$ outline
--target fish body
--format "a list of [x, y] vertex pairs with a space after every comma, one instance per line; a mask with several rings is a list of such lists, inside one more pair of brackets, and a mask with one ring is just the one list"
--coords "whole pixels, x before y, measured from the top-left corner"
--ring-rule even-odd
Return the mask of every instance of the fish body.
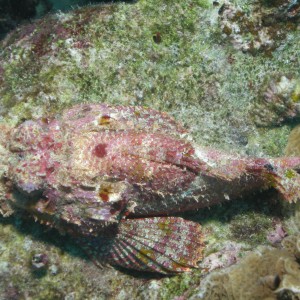
[[4, 215], [6, 210], [24, 209], [36, 218], [62, 232], [69, 233], [81, 241], [82, 246], [90, 251], [97, 260], [105, 259], [113, 264], [128, 268], [165, 273], [173, 273], [191, 270], [202, 257], [203, 235], [199, 224], [169, 215], [213, 205], [258, 190], [276, 188], [287, 201], [296, 201], [299, 197], [299, 176], [296, 171], [300, 165], [300, 157], [272, 159], [242, 157], [195, 145], [184, 128], [167, 115], [148, 108], [138, 107], [112, 106], [104, 104], [87, 104], [76, 106], [67, 110], [58, 118], [26, 121], [15, 128], [4, 131], [7, 138], [2, 139], [2, 176], [5, 180], [0, 193], [0, 209]]

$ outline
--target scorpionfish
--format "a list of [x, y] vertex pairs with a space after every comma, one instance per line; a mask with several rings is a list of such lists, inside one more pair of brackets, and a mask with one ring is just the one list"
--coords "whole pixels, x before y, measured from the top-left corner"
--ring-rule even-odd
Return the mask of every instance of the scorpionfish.
[[166, 114], [148, 108], [140, 107], [112, 106], [104, 104], [82, 104], [66, 110], [61, 115], [51, 119], [47, 118], [26, 121], [14, 128], [1, 127], [0, 142], [0, 213], [6, 216], [21, 208], [43, 223], [55, 228], [61, 233], [73, 235], [91, 255], [94, 260], [99, 262], [106, 261], [114, 265], [137, 270], [169, 274], [191, 270], [201, 260], [204, 243], [200, 224], [179, 217], [174, 214], [209, 206], [245, 195], [252, 192], [275, 188], [285, 200], [292, 202], [299, 198], [300, 177], [297, 171], [300, 165], [300, 157], [287, 157], [274, 159], [245, 157], [226, 153], [196, 145], [183, 127]]

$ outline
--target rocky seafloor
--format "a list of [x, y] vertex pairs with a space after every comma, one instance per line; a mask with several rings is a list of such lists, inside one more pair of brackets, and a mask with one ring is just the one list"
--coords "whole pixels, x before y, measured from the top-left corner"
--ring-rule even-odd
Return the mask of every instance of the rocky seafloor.
[[[246, 155], [265, 156], [298, 155], [300, 146], [299, 129], [294, 130], [288, 143], [290, 132], [299, 124], [300, 100], [300, 2], [295, 0], [219, 1], [197, 0], [174, 1], [143, 0], [132, 3], [123, 3], [88, 6], [66, 13], [57, 13], [24, 25], [11, 32], [0, 44], [0, 122], [14, 126], [25, 120], [52, 116], [77, 103], [104, 103], [130, 105], [142, 105], [167, 112], [189, 129], [196, 143]], [[300, 299], [300, 275], [299, 271], [300, 249], [300, 205], [283, 203], [272, 190], [210, 208], [188, 213], [185, 217], [201, 223], [206, 237], [205, 256], [198, 269], [188, 273], [170, 277], [117, 269], [106, 266], [99, 268], [89, 259], [74, 240], [38, 223], [22, 212], [7, 218], [0, 217], [0, 299]]]

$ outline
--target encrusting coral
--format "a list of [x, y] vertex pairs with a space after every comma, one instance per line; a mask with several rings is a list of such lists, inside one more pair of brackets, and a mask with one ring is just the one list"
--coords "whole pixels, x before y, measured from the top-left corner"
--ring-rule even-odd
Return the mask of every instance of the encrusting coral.
[[205, 278], [196, 294], [189, 299], [193, 300], [200, 299], [243, 299], [247, 300], [254, 299], [299, 299], [300, 295], [300, 265], [299, 261], [300, 255], [300, 235], [286, 237], [282, 242], [282, 248], [278, 249], [267, 247], [261, 247], [241, 260], [239, 264], [224, 270], [211, 274]]

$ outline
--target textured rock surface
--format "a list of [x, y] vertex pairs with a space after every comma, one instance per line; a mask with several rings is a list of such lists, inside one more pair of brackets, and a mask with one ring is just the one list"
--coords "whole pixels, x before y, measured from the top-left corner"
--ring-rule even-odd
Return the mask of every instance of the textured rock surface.
[[[233, 41], [237, 36], [224, 29], [223, 1], [189, 0], [178, 3], [154, 0], [148, 1], [141, 0], [136, 3], [83, 8], [67, 14], [57, 14], [19, 28], [2, 42], [0, 53], [0, 99], [1, 123], [16, 125], [27, 119], [35, 119], [47, 115], [51, 117], [64, 108], [82, 102], [103, 102], [127, 105], [144, 105], [168, 112], [191, 129], [193, 137], [200, 144], [257, 156], [268, 155], [274, 156], [283, 154], [290, 130], [298, 123], [297, 109], [291, 120], [280, 119], [281, 127], [266, 127], [274, 124], [274, 116], [278, 111], [278, 105], [264, 106], [263, 125], [259, 127], [253, 112], [265, 99], [266, 90], [273, 80], [277, 81], [283, 76], [292, 81], [299, 80], [299, 56], [300, 42], [297, 1], [232, 1], [229, 5], [235, 12], [240, 11], [247, 13], [232, 20], [231, 27], [236, 28], [243, 20], [248, 27], [238, 35], [248, 43], [247, 28], [255, 42], [269, 29], [264, 27], [277, 18], [266, 18], [264, 25], [260, 25], [261, 16], [272, 14], [279, 17], [280, 34], [268, 34], [268, 39], [253, 51], [246, 51]], [[145, 274], [128, 273], [105, 267], [100, 271], [68, 237], [62, 238], [53, 230], [47, 231], [45, 227], [20, 214], [13, 218], [1, 219], [0, 234], [0, 278], [1, 296], [5, 299], [53, 299], [57, 298], [76, 299], [172, 299], [177, 296], [187, 298], [195, 293], [205, 270], [168, 278], [152, 278]], [[295, 214], [295, 207], [282, 204], [270, 190], [269, 192], [211, 209], [205, 209], [187, 217], [201, 223], [208, 236], [206, 255], [221, 252], [224, 256], [223, 265], [239, 260], [246, 251], [250, 251], [258, 245], [268, 243], [267, 237], [280, 223], [288, 234], [295, 234], [299, 229], [299, 215]], [[37, 274], [31, 270], [32, 257], [40, 253], [47, 254], [49, 262], [46, 274]], [[227, 248], [231, 253], [224, 255]]]
[[274, 249], [263, 247], [246, 256], [239, 264], [223, 271], [216, 273], [209, 274], [200, 285], [199, 292], [190, 298], [194, 300], [199, 299], [291, 299], [298, 299], [300, 295], [300, 270], [299, 266], [300, 248], [300, 236], [290, 236], [283, 240], [283, 249]]

